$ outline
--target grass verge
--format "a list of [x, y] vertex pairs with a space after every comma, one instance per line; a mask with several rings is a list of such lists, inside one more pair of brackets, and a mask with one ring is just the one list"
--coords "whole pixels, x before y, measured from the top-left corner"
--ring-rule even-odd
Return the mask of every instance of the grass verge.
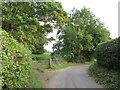
[[42, 88], [42, 83], [39, 77], [37, 76], [36, 75], [34, 72], [32, 72], [28, 83], [27, 88]]
[[31, 68], [30, 78], [28, 83], [27, 88], [42, 88], [42, 82], [40, 78], [34, 73], [34, 71], [36, 67], [35, 67], [37, 64], [33, 62], [32, 63], [32, 67], [34, 68]]
[[80, 63], [69, 63], [66, 62], [62, 63], [56, 64], [51, 67], [52, 70], [57, 70], [66, 68], [70, 66], [77, 66], [86, 64], [90, 64], [90, 62]]
[[45, 68], [41, 67], [36, 69], [38, 70], [38, 71], [42, 73], [46, 72], [45, 71]]
[[120, 82], [120, 77], [119, 79], [120, 72], [114, 70], [110, 70], [97, 64], [98, 63], [93, 63], [89, 68], [88, 72], [90, 76], [94, 77], [95, 81], [101, 85], [103, 85], [109, 89], [110, 90], [119, 90], [120, 88], [119, 84]]

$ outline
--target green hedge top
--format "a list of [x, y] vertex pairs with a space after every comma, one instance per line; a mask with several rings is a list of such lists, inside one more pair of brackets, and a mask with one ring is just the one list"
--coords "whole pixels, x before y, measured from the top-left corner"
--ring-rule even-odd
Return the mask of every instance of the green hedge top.
[[2, 79], [1, 80], [3, 89], [4, 88], [18, 88], [25, 87], [25, 86], [27, 83], [29, 78], [30, 70], [31, 56], [31, 52], [27, 49], [21, 44], [19, 43], [11, 36], [6, 32], [0, 28], [0, 44], [1, 42], [0, 50], [1, 48], [0, 53], [0, 61], [2, 65], [2, 70], [0, 70], [2, 75]]
[[120, 51], [120, 37], [118, 38], [117, 38], [107, 42], [108, 43], [104, 43], [100, 45], [96, 48], [96, 58], [99, 64], [107, 67], [113, 69], [119, 69], [120, 67], [120, 55], [119, 57]]

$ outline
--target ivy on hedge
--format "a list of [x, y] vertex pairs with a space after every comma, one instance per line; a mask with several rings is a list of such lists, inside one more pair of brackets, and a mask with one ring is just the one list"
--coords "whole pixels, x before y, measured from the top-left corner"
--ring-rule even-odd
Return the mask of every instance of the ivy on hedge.
[[120, 67], [120, 55], [119, 57], [120, 49], [120, 37], [115, 39], [114, 39], [108, 42], [102, 44], [97, 47], [95, 51], [96, 51], [96, 57], [98, 64], [99, 64], [108, 68], [115, 69], [119, 69]]
[[27, 49], [21, 44], [19, 43], [11, 36], [6, 32], [0, 28], [0, 35], [1, 47], [0, 45], [1, 49], [0, 54], [2, 69], [0, 73], [1, 73], [2, 77], [2, 88], [19, 88], [26, 87], [27, 82], [28, 82], [31, 66], [31, 52]]

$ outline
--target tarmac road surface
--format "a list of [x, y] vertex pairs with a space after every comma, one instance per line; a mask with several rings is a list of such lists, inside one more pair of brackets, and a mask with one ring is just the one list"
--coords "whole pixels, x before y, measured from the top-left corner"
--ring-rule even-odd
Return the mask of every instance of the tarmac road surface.
[[73, 66], [60, 70], [56, 71], [57, 73], [51, 78], [46, 86], [46, 88], [104, 88], [103, 86], [99, 85], [95, 82], [93, 78], [89, 77], [89, 74], [88, 76], [87, 71], [89, 67], [89, 65], [82, 65], [80, 66]]

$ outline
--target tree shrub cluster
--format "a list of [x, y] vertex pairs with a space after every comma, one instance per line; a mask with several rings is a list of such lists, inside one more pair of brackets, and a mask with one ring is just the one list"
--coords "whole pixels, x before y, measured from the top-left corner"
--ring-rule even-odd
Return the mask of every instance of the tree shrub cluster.
[[[53, 38], [47, 38], [47, 34], [51, 32], [55, 29], [57, 29], [59, 30], [63, 28], [64, 24], [68, 21], [67, 14], [63, 9], [61, 3], [57, 2], [54, 2], [54, 0], [50, 0], [50, 2], [34, 2], [10, 2], [6, 0], [1, 4], [2, 12], [2, 29], [0, 29], [0, 41], [2, 49], [2, 53], [1, 51], [0, 54], [2, 66], [3, 67], [1, 71], [2, 77], [2, 87], [5, 88], [16, 88], [25, 87], [25, 86], [28, 81], [30, 70], [31, 52], [31, 50], [33, 54], [40, 54], [44, 52], [44, 45], [53, 40]], [[0, 80], [1, 82], [1, 78]]]
[[89, 68], [88, 72], [90, 76], [94, 77], [94, 80], [101, 85], [104, 85], [105, 86], [107, 90], [119, 90], [120, 88], [120, 84], [119, 86], [120, 80], [119, 75], [120, 77], [120, 72], [116, 72], [116, 70], [111, 70], [107, 68], [105, 68], [97, 63], [96, 62], [92, 64]]
[[0, 52], [0, 57], [2, 61], [0, 61], [2, 65], [1, 73], [2, 77], [2, 80], [1, 81], [3, 89], [8, 88], [19, 88], [26, 87], [27, 83], [29, 79], [31, 64], [31, 51], [30, 51], [24, 47], [25, 46], [19, 43], [11, 36], [5, 31], [0, 28], [0, 37], [1, 47], [0, 47], [2, 52]]
[[[17, 40], [18, 42], [23, 43], [26, 47], [30, 47], [28, 48], [34, 52], [32, 53], [42, 53], [43, 51], [43, 47], [47, 42], [51, 40], [49, 37], [49, 39], [46, 37], [48, 33], [52, 32], [53, 30], [53, 28], [61, 29], [64, 25], [67, 20], [67, 14], [63, 9], [61, 3], [52, 1], [50, 2], [9, 2], [6, 0], [5, 0], [6, 2], [1, 4], [2, 10], [2, 28], [13, 36], [13, 38]], [[36, 50], [39, 49], [39, 51]]]
[[120, 37], [115, 39], [114, 39], [105, 43], [101, 44], [97, 47], [95, 51], [96, 53], [96, 57], [98, 64], [99, 64], [108, 68], [115, 69], [119, 69], [120, 67], [120, 55], [119, 57], [120, 49]]
[[68, 61], [73, 62], [80, 62], [89, 61], [93, 59], [94, 57], [94, 51], [98, 44], [106, 41], [110, 38], [109, 37], [110, 34], [106, 27], [105, 27], [103, 22], [102, 22], [97, 18], [95, 16], [88, 8], [82, 8], [81, 10], [73, 9], [69, 15], [70, 22], [68, 23], [60, 33], [58, 33], [58, 41], [54, 46], [53, 48], [56, 53], [59, 53], [63, 55]]

